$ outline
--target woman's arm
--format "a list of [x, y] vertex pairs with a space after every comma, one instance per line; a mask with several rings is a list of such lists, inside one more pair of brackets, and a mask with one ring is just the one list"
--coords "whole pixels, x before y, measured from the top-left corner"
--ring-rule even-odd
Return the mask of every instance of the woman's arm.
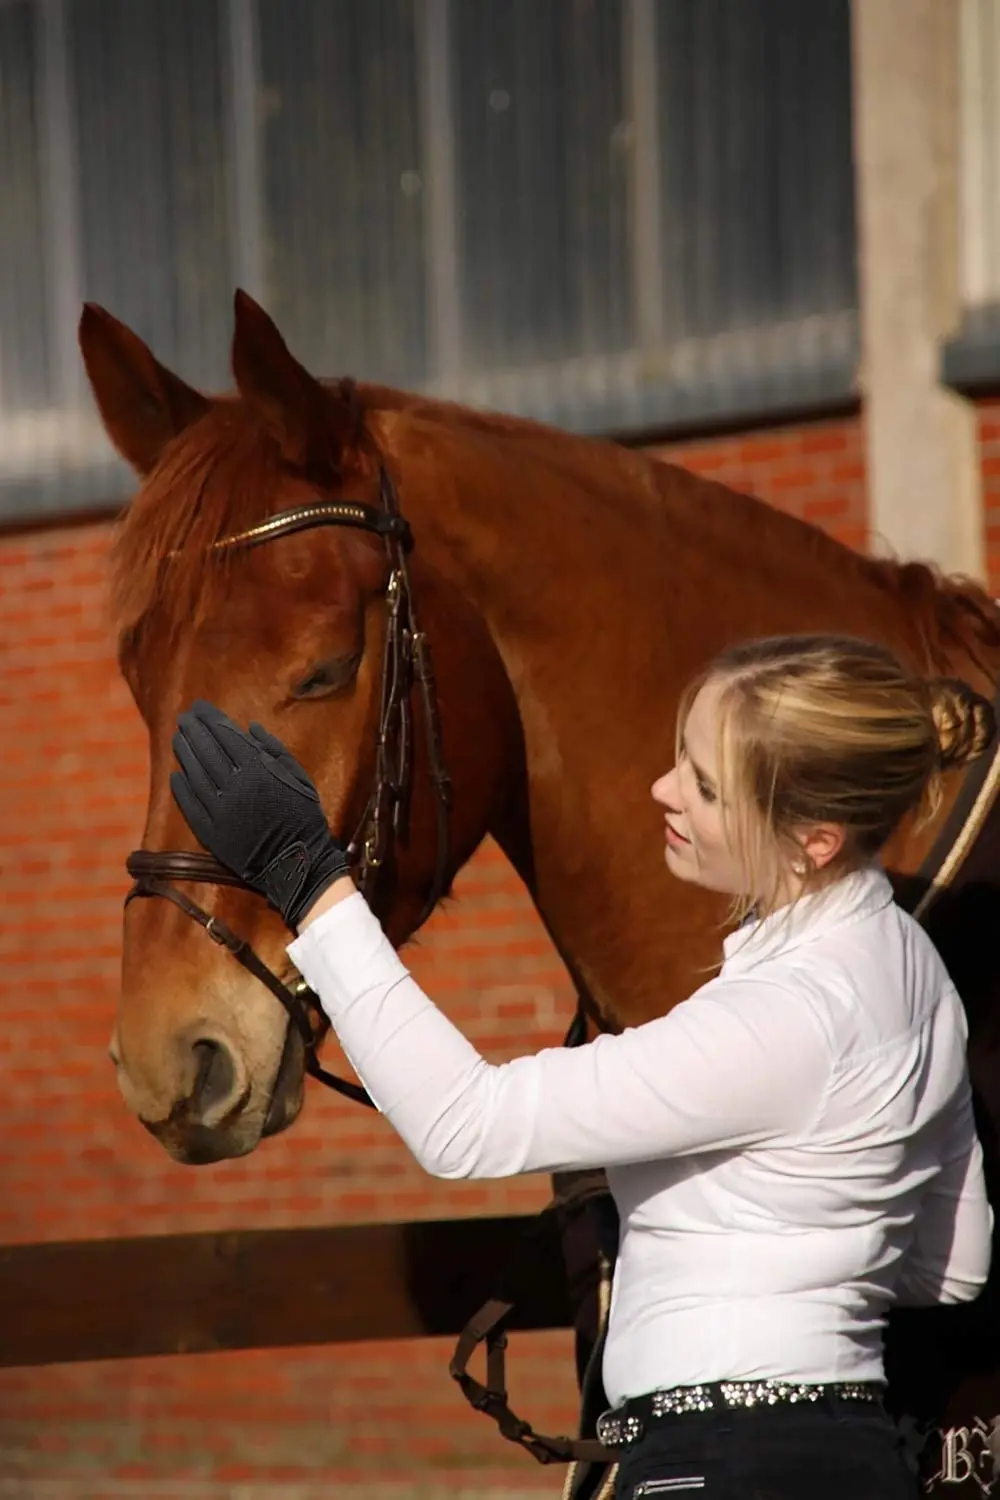
[[378, 1104], [428, 1170], [443, 1176], [496, 1177], [563, 1166], [609, 1166], [716, 1148], [730, 1149], [799, 1132], [819, 1110], [830, 1069], [827, 1043], [805, 1000], [770, 984], [716, 981], [659, 1021], [576, 1049], [553, 1049], [492, 1068], [426, 997], [404, 968], [360, 894], [351, 891], [345, 846], [329, 829], [315, 785], [286, 747], [256, 722], [245, 731], [214, 705], [199, 701], [181, 716], [172, 744], [180, 767], [170, 778], [174, 797], [199, 842], [279, 911], [290, 929], [302, 931], [289, 950], [301, 972], [319, 995], [352, 1061]]
[[576, 1049], [555, 1048], [491, 1067], [420, 989], [388, 942], [363, 898], [342, 880], [317, 903], [288, 953], [321, 1000], [350, 1060], [375, 1101], [428, 1172], [443, 1177], [497, 1177], [559, 1168], [620, 1165], [698, 1151], [734, 1149], [801, 1131], [820, 1109], [831, 1065], [826, 1042], [804, 999], [761, 981], [716, 982], [663, 1018]]

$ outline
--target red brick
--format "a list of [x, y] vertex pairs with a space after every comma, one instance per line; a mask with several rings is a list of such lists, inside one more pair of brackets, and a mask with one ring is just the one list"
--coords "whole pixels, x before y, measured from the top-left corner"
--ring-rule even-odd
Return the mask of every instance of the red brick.
[[777, 471], [770, 479], [771, 488], [776, 492], [795, 491], [806, 494], [817, 484], [817, 471], [813, 468], [793, 468]]
[[862, 459], [858, 459], [831, 466], [828, 476], [833, 480], [841, 482], [864, 482], [866, 478], [866, 466]]
[[839, 423], [828, 427], [819, 426], [816, 430], [803, 432], [800, 446], [803, 453], [811, 454], [843, 453], [851, 444], [851, 435], [844, 424]]
[[803, 513], [806, 519], [819, 523], [847, 515], [850, 508], [850, 502], [845, 494], [807, 499], [803, 507]]
[[694, 472], [722, 480], [730, 461], [730, 456], [725, 450], [713, 449], [694, 450], [689, 453], [679, 455], [673, 460]]
[[795, 435], [790, 433], [776, 438], [772, 436], [746, 439], [736, 445], [734, 455], [738, 466], [756, 467], [795, 456]]

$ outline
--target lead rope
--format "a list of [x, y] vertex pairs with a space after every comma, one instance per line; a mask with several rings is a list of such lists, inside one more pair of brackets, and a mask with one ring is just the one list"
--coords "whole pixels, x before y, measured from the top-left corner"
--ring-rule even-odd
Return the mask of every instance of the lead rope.
[[[507, 1323], [517, 1300], [502, 1288], [501, 1295], [490, 1298], [462, 1328], [448, 1370], [472, 1408], [485, 1414], [495, 1421], [502, 1436], [527, 1450], [540, 1463], [614, 1463], [614, 1453], [597, 1440], [540, 1434], [511, 1408], [506, 1383]], [[504, 1283], [515, 1286], [523, 1269], [530, 1267], [553, 1224], [558, 1222], [559, 1215], [584, 1200], [607, 1192], [606, 1180], [602, 1171], [573, 1173], [573, 1185], [558, 1193], [525, 1230], [518, 1253], [505, 1272]], [[576, 1046], [586, 1043], [585, 1002], [580, 998], [563, 1045]], [[479, 1381], [469, 1373], [468, 1366], [479, 1345], [486, 1346], [486, 1381]], [[607, 1310], [601, 1301], [598, 1337], [606, 1322]], [[610, 1304], [611, 1267], [601, 1258], [607, 1266], [607, 1308]], [[599, 1297], [604, 1297], [603, 1268]]]
[[[611, 1461], [612, 1453], [596, 1439], [582, 1439], [541, 1434], [511, 1409], [506, 1383], [507, 1321], [515, 1305], [514, 1297], [500, 1296], [489, 1299], [468, 1322], [460, 1335], [448, 1371], [472, 1407], [495, 1421], [502, 1436], [524, 1448], [541, 1464], [579, 1460], [592, 1463]], [[541, 1212], [525, 1234], [518, 1254], [506, 1273], [511, 1282], [535, 1261], [540, 1246], [560, 1212], [569, 1200], [557, 1196]], [[486, 1379], [483, 1383], [467, 1372], [471, 1357], [481, 1343], [486, 1347]]]

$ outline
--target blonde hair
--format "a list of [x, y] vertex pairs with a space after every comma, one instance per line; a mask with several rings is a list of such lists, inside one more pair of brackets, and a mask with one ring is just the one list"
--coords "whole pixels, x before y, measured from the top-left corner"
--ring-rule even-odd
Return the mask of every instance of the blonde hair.
[[[715, 659], [684, 695], [678, 721], [678, 747], [692, 702], [703, 684], [718, 684], [719, 780], [726, 831], [742, 867], [746, 896], [735, 899], [730, 917], [742, 919], [759, 900], [771, 901], [776, 891], [783, 861], [804, 861], [807, 890], [871, 861], [906, 815], [914, 812], [920, 824], [933, 816], [941, 802], [941, 773], [974, 760], [988, 748], [996, 729], [992, 705], [962, 680], [947, 678], [925, 679], [909, 672], [890, 650], [865, 641], [830, 635], [800, 635], [759, 639], [731, 648]], [[821, 873], [811, 869], [795, 831], [821, 823], [840, 825], [846, 830], [842, 851]]]

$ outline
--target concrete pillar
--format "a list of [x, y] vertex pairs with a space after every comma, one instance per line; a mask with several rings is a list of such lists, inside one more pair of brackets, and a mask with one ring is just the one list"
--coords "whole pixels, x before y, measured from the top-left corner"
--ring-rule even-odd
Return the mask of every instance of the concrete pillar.
[[935, 562], [945, 569], [985, 577], [984, 531], [975, 414], [972, 404], [939, 384], [941, 342], [957, 331], [961, 315], [959, 263], [959, 33], [963, 0], [852, 0], [855, 155], [862, 359], [861, 381], [868, 443], [869, 523], [872, 549]]

